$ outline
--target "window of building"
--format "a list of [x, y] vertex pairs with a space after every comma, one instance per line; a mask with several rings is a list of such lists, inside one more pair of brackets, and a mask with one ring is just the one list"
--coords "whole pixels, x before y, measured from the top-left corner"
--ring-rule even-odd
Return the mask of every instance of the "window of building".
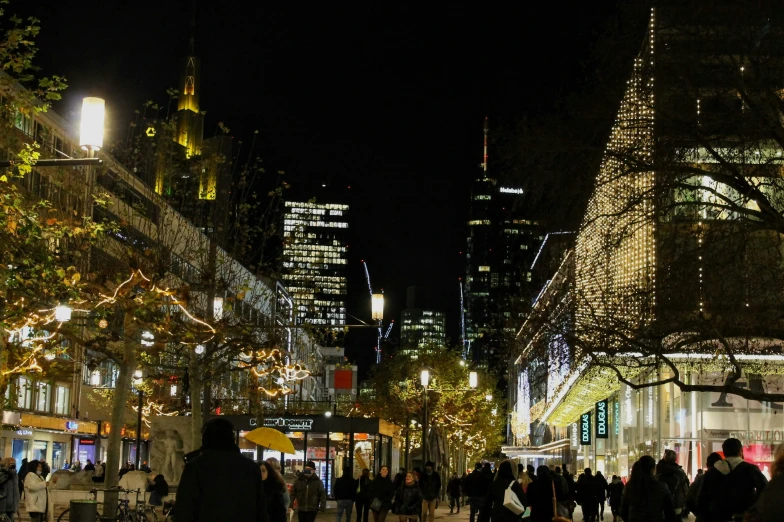
[[479, 272], [490, 272], [490, 266], [479, 266], [478, 269]]
[[55, 398], [54, 413], [58, 415], [68, 416], [70, 413], [70, 389], [68, 386], [60, 385], [56, 385], [55, 390]]
[[25, 377], [19, 376], [17, 383], [17, 407], [21, 409], [32, 409], [32, 398], [33, 392], [31, 380]]
[[40, 382], [36, 384], [36, 395], [35, 410], [41, 412], [49, 412], [51, 404], [51, 385], [47, 383], [42, 383]]

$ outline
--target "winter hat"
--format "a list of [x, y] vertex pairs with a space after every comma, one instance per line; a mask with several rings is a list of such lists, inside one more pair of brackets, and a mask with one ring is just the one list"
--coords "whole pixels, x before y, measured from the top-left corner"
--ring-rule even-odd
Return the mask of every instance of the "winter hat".
[[305, 467], [308, 467], [314, 469], [316, 468], [314, 461], [310, 460], [305, 463]]

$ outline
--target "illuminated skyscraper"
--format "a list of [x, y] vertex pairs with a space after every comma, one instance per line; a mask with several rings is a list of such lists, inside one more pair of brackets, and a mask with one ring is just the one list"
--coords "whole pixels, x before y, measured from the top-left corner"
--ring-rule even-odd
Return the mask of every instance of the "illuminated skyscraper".
[[412, 286], [407, 289], [407, 306], [401, 313], [400, 342], [401, 348], [405, 351], [421, 348], [431, 345], [446, 346], [446, 328], [445, 313], [430, 308], [429, 293], [426, 288]]
[[348, 231], [347, 215], [349, 208], [347, 204], [285, 201], [284, 220], [283, 279], [294, 302], [294, 315], [296, 323], [343, 326], [346, 321], [347, 267], [347, 256], [346, 235]]
[[542, 239], [537, 222], [525, 217], [523, 188], [500, 185], [497, 169], [488, 163], [489, 131], [488, 119], [484, 121], [484, 150], [481, 171], [472, 184], [466, 253], [465, 290], [463, 300], [465, 324], [465, 337], [463, 341], [465, 350], [475, 361], [491, 364], [498, 362], [505, 336], [514, 332], [522, 323], [531, 298], [528, 284], [531, 279], [530, 268]]

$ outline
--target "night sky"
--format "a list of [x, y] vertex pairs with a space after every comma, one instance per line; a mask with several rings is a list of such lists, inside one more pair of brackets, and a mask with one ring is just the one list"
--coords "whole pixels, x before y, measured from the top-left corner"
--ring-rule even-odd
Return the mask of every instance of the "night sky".
[[[387, 317], [399, 318], [408, 285], [430, 286], [436, 306], [446, 311], [450, 338], [458, 341], [458, 278], [462, 275], [470, 181], [482, 159], [482, 117], [509, 122], [524, 116], [547, 117], [579, 84], [586, 72], [581, 68], [606, 20], [616, 11], [612, 2], [560, 2], [474, 3], [434, 6], [387, 3], [381, 4], [270, 2], [247, 10], [241, 2], [197, 1], [197, 53], [202, 61], [201, 107], [207, 111], [206, 138], [215, 134], [218, 121], [226, 123], [235, 139], [248, 143], [254, 130], [259, 130], [259, 150], [269, 171], [283, 170], [294, 187], [321, 181], [351, 187], [352, 219], [348, 313], [368, 320], [371, 314], [360, 258], [368, 260], [375, 289], [384, 288], [387, 298]], [[35, 15], [43, 22], [38, 63], [46, 74], [66, 75], [71, 87], [56, 110], [73, 122], [82, 96], [104, 96], [109, 113], [110, 140], [123, 139], [134, 110], [146, 100], [166, 102], [165, 89], [179, 85], [180, 62], [187, 51], [190, 20], [188, 3], [169, 0], [28, 2], [16, 0], [7, 11]], [[359, 330], [349, 344], [349, 354], [365, 366], [372, 357], [373, 332]]]

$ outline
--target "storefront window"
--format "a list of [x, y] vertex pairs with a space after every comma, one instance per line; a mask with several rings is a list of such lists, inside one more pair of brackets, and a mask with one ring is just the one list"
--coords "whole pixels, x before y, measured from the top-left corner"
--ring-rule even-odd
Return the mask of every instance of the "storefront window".
[[95, 440], [89, 439], [80, 439], [78, 443], [78, 451], [77, 458], [79, 462], [85, 464], [88, 459], [95, 463]]
[[12, 444], [12, 455], [15, 460], [20, 463], [22, 459], [28, 458], [30, 441], [26, 439], [13, 439]]
[[307, 441], [307, 451], [306, 460], [312, 460], [316, 465], [316, 473], [323, 482], [327, 491], [327, 495], [331, 497], [333, 472], [332, 469], [336, 453], [334, 445], [330, 445], [329, 452], [327, 454], [327, 435], [323, 433], [309, 433]]
[[62, 385], [57, 385], [55, 389], [55, 399], [54, 414], [66, 416], [70, 414], [70, 387]]
[[65, 458], [68, 453], [67, 450], [67, 443], [61, 442], [53, 442], [53, 446], [51, 467], [53, 470], [62, 468], [65, 461]]
[[[304, 466], [305, 458], [304, 447], [305, 449], [305, 434], [302, 432], [296, 432], [287, 434], [295, 450], [295, 455], [285, 455], [285, 465], [284, 476], [290, 476], [302, 471]], [[265, 459], [271, 456], [279, 459], [280, 455], [277, 451], [268, 455], [265, 451]]]
[[342, 476], [343, 469], [349, 465], [350, 447], [349, 433], [333, 432], [330, 435], [330, 446], [335, 448], [335, 457], [332, 476], [334, 481], [335, 478]]
[[43, 412], [50, 412], [51, 396], [51, 385], [47, 383], [43, 383], [39, 382], [36, 386], [37, 390], [36, 397], [36, 403], [35, 407], [36, 411]]
[[354, 433], [354, 466], [355, 474], [360, 475], [363, 469], [368, 469], [374, 473], [379, 470], [375, 469], [374, 446], [371, 436], [366, 433]]
[[33, 444], [33, 460], [46, 460], [47, 456], [48, 442], [46, 441], [35, 440]]

